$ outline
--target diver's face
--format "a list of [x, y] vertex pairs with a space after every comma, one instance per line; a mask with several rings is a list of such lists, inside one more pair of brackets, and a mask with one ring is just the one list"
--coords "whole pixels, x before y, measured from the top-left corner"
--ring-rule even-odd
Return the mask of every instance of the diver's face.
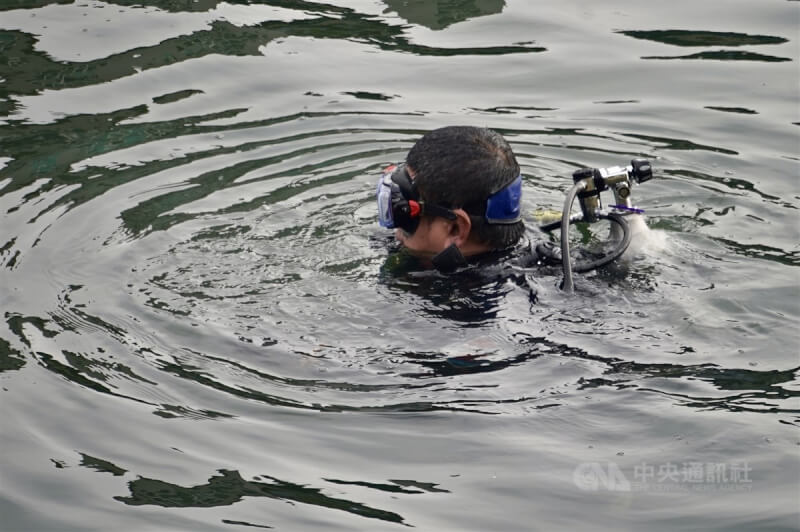
[[395, 234], [398, 241], [412, 254], [421, 258], [429, 259], [442, 251], [454, 243], [455, 239], [452, 222], [444, 218], [431, 216], [423, 216], [414, 234], [409, 234], [401, 229], [396, 229]]

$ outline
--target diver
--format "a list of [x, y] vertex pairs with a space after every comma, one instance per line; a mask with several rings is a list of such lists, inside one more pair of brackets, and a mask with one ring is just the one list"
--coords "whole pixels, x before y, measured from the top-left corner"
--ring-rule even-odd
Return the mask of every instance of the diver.
[[513, 248], [526, 232], [520, 209], [522, 179], [519, 165], [511, 148], [501, 135], [488, 129], [469, 126], [448, 126], [427, 133], [417, 141], [408, 153], [405, 163], [388, 167], [379, 181], [377, 193], [381, 227], [394, 228], [397, 240], [413, 255], [443, 272], [451, 272], [468, 264], [468, 260], [489, 253]]
[[[561, 228], [560, 247], [549, 241], [532, 243], [523, 238], [526, 232], [521, 212], [522, 178], [517, 160], [507, 141], [497, 131], [471, 126], [446, 126], [423, 135], [408, 152], [405, 162], [385, 168], [376, 190], [380, 226], [395, 230], [395, 237], [402, 246], [425, 265], [444, 273], [450, 273], [472, 265], [485, 265], [508, 259], [505, 264], [515, 269], [561, 263], [564, 274], [563, 289], [568, 292], [573, 290], [572, 271], [583, 272], [598, 268], [619, 258], [630, 243], [631, 234], [624, 215], [643, 213], [631, 203], [631, 187], [634, 180], [640, 184], [653, 176], [647, 160], [634, 159], [629, 167], [587, 168], [573, 172], [574, 185], [568, 193], [561, 220], [539, 227], [543, 234]], [[579, 222], [593, 223], [601, 219], [611, 222], [611, 239], [616, 249], [590, 261], [574, 262], [570, 255], [568, 225]], [[600, 192], [611, 189], [615, 199], [614, 212], [606, 212], [600, 201]], [[580, 201], [582, 215], [570, 216], [571, 207], [577, 197]]]

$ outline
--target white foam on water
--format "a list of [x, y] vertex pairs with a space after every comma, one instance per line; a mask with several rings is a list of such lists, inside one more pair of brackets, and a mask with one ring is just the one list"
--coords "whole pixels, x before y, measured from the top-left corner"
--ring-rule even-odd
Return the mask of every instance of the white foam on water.
[[650, 229], [647, 225], [644, 216], [637, 214], [625, 217], [631, 232], [631, 240], [630, 244], [622, 256], [622, 260], [631, 260], [640, 255], [652, 255], [663, 252], [667, 248], [668, 242], [667, 237], [667, 233], [663, 231]]

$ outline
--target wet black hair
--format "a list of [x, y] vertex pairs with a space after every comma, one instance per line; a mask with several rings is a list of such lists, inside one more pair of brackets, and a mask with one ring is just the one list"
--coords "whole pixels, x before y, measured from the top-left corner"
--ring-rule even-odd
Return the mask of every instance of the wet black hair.
[[485, 220], [486, 202], [488, 197], [513, 182], [521, 172], [513, 151], [502, 135], [489, 129], [470, 126], [447, 126], [430, 132], [421, 137], [407, 154], [406, 162], [414, 174], [414, 181], [422, 200], [453, 209], [462, 208], [470, 215], [472, 222], [471, 236], [493, 249], [502, 249], [515, 245], [524, 233], [524, 223], [520, 221], [512, 224], [490, 224]]

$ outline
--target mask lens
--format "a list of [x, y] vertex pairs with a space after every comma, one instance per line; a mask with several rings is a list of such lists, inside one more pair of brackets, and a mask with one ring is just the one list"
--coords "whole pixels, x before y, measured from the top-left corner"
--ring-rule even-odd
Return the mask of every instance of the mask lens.
[[413, 189], [413, 185], [406, 171], [404, 166], [392, 165], [385, 170], [378, 183], [376, 192], [379, 222], [381, 226], [389, 229], [402, 228], [406, 233], [413, 234], [419, 225], [421, 210], [420, 204], [416, 199], [416, 195]]
[[[376, 193], [378, 210], [379, 223], [382, 227], [390, 229], [395, 227], [394, 219], [392, 213], [392, 201], [391, 201], [393, 190], [398, 187], [392, 182], [391, 177], [394, 167], [390, 167], [381, 177], [378, 182]], [[395, 192], [399, 193], [399, 189]]]

